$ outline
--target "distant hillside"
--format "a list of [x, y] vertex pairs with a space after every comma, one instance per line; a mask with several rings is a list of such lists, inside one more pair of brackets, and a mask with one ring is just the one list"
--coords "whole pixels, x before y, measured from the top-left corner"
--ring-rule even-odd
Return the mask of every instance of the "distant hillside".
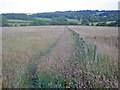
[[31, 17], [42, 18], [50, 18], [63, 16], [70, 19], [76, 19], [81, 20], [86, 19], [91, 22], [95, 22], [108, 21], [116, 21], [118, 18], [118, 11], [116, 10], [107, 11], [103, 11], [93, 10], [95, 11], [89, 10], [82, 10], [80, 11], [64, 11], [66, 12], [59, 11], [47, 13], [39, 13], [30, 15]]
[[7, 13], [5, 14], [1, 14], [4, 16], [8, 19], [12, 19], [25, 20], [30, 20], [31, 21], [36, 19], [29, 16], [29, 15], [17, 13]]
[[[119, 26], [118, 24], [120, 23], [118, 19], [118, 10], [104, 11], [106, 10], [101, 11], [97, 10], [83, 10], [79, 11], [58, 11], [54, 12], [40, 13], [31, 14], [17, 13], [5, 13], [1, 14], [5, 17], [3, 17], [3, 24], [4, 22], [6, 23], [2, 25], [4, 26], [32, 26], [49, 25], [79, 25], [96, 26]], [[27, 20], [25, 21], [19, 21], [21, 20]]]

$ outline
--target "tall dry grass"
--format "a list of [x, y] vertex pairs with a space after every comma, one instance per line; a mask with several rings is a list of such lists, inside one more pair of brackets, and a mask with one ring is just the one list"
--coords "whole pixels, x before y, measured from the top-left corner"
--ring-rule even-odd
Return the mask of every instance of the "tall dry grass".
[[39, 57], [46, 54], [48, 52], [49, 48], [51, 48], [55, 43], [61, 36], [64, 32], [64, 27], [51, 26], [45, 26], [40, 27], [6, 27], [2, 29], [3, 35], [2, 39], [3, 41], [3, 46], [2, 44], [3, 49], [2, 54], [3, 60], [2, 58], [3, 64], [2, 62], [3, 68], [2, 67], [3, 77], [3, 88], [21, 87], [25, 87], [27, 86], [27, 82], [29, 82], [29, 80], [26, 80], [27, 76], [28, 73], [29, 75], [28, 69], [28, 65], [30, 65], [30, 63], [34, 62], [36, 56]]
[[117, 63], [118, 59], [117, 60], [118, 55], [117, 51], [118, 51], [117, 47], [118, 47], [117, 43], [118, 39], [117, 32], [118, 32], [116, 28], [104, 27], [97, 27], [75, 26], [69, 26], [69, 28], [67, 28], [63, 26], [40, 26], [36, 27], [14, 27], [3, 28], [3, 63], [3, 87], [14, 87], [21, 88], [19, 87], [46, 88], [81, 88], [96, 88], [100, 87], [105, 88], [114, 88], [118, 87], [117, 81], [118, 75], [118, 67]]
[[[83, 39], [86, 43], [85, 48], [86, 46], [86, 51], [85, 49], [86, 54], [85, 54], [87, 58], [80, 61], [81, 68], [82, 70], [86, 75], [83, 75], [89, 78], [88, 81], [92, 81], [89, 83], [93, 82], [94, 85], [90, 87], [108, 87], [117, 88], [118, 86], [118, 80], [119, 76], [118, 71], [118, 37], [118, 30], [117, 28], [109, 27], [98, 27], [80, 26], [70, 26], [69, 28], [78, 33], [80, 38], [83, 37]], [[94, 55], [95, 51], [97, 55], [95, 57]], [[76, 44], [79, 46], [79, 42]], [[96, 58], [94, 62], [94, 57]], [[80, 49], [81, 47], [81, 46], [79, 47]], [[92, 78], [94, 79], [89, 79]], [[96, 50], [95, 48], [96, 46]], [[81, 50], [80, 52], [82, 52]], [[78, 58], [77, 60], [79, 60]]]
[[106, 54], [110, 56], [116, 63], [117, 66], [118, 58], [118, 37], [119, 39], [118, 34], [118, 28], [116, 27], [98, 27], [82, 26], [75, 26], [77, 27], [73, 26], [69, 27], [71, 28], [76, 31], [76, 32], [80, 34], [80, 37], [83, 37], [85, 41], [89, 43], [93, 43], [97, 45], [97, 52], [101, 54]]

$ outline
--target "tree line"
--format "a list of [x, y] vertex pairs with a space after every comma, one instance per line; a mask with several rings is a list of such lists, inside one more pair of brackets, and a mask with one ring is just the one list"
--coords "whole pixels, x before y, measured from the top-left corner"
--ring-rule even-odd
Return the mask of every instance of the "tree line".
[[[118, 18], [120, 15], [118, 10], [104, 11], [106, 10], [101, 11], [97, 10], [83, 10], [79, 11], [63, 11], [65, 12], [59, 11], [47, 13], [38, 13], [30, 15], [24, 14], [20, 13], [22, 14], [16, 13], [10, 13], [2, 14], [3, 18], [2, 19], [2, 26], [9, 26], [7, 19], [13, 19], [24, 20], [33, 21], [28, 25], [31, 26], [48, 25], [79, 25], [96, 26], [118, 26], [120, 25], [119, 22]], [[35, 18], [50, 18], [50, 21], [39, 20]], [[67, 20], [69, 19], [73, 19], [78, 21], [79, 22], [71, 21]], [[23, 23], [21, 26], [25, 26]], [[106, 23], [109, 22], [111, 23]], [[98, 24], [93, 24], [96, 23]]]
[[80, 11], [65, 11], [63, 12], [59, 11], [47, 13], [40, 13], [29, 15], [32, 17], [47, 18], [59, 17], [62, 16], [69, 19], [74, 19], [81, 20], [84, 19], [82, 20], [86, 19], [91, 22], [95, 22], [110, 21], [116, 21], [118, 18], [118, 10], [104, 11], [106, 10], [101, 11], [95, 10], [82, 10]]

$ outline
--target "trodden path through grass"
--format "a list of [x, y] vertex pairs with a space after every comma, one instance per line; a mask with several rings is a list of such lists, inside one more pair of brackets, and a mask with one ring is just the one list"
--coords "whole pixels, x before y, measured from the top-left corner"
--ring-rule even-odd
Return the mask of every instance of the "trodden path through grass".
[[[52, 88], [59, 87], [66, 87], [65, 84], [65, 77], [66, 79], [65, 71], [67, 67], [69, 64], [69, 60], [74, 51], [73, 44], [73, 40], [71, 36], [72, 36], [72, 32], [71, 32], [66, 28], [65, 27], [64, 32], [61, 36], [60, 40], [56, 43], [54, 47], [50, 49], [50, 52], [46, 55], [41, 57], [36, 60], [37, 64], [36, 63], [37, 67], [36, 65], [33, 73], [32, 71], [33, 75], [33, 79], [32, 77], [31, 80], [32, 87], [43, 87], [41, 88], [48, 87], [54, 87]], [[32, 64], [33, 66], [33, 63]]]

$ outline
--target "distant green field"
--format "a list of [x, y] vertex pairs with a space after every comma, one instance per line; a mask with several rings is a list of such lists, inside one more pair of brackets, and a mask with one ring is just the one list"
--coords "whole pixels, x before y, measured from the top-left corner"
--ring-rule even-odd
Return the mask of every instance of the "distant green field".
[[116, 22], [114, 21], [108, 21], [107, 24], [111, 23], [112, 22]]
[[[50, 21], [52, 19], [50, 18], [36, 18], [37, 20]], [[74, 22], [79, 23], [81, 22], [76, 19], [66, 19], [70, 22]]]
[[8, 19], [8, 24], [11, 26], [19, 26], [23, 25], [27, 26], [31, 23], [29, 22], [33, 22], [34, 21], [21, 20], [12, 19]]
[[50, 18], [35, 18], [38, 20], [49, 21], [52, 19]]
[[[98, 24], [100, 22], [93, 22], [94, 26]], [[112, 22], [116, 22], [114, 21], [109, 21], [105, 23], [110, 24]], [[92, 23], [90, 23], [88, 24], [92, 25]], [[101, 23], [103, 23], [102, 21]]]
[[12, 19], [8, 19], [8, 22], [11, 23], [15, 22], [16, 23], [26, 23], [31, 22], [33, 21], [23, 20]]
[[76, 19], [66, 19], [71, 22], [76, 22], [78, 23], [81, 22]]
[[100, 15], [101, 14], [105, 12], [96, 12], [96, 15]]

